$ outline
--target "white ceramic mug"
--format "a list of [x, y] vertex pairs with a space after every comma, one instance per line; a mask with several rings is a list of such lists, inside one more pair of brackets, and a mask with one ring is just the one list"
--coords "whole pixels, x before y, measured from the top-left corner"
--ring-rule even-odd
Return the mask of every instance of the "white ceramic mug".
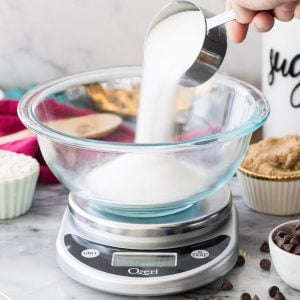
[[270, 103], [271, 107], [271, 114], [267, 122], [265, 123], [263, 131], [264, 137], [273, 136], [280, 136], [288, 134], [300, 134], [300, 20], [296, 19], [286, 23], [276, 21], [274, 28], [263, 36], [263, 74], [262, 85], [263, 91]]

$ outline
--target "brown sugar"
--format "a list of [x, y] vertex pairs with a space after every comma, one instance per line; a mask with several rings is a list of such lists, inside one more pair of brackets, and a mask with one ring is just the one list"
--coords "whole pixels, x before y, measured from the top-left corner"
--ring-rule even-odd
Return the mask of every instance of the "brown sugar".
[[273, 176], [300, 176], [300, 136], [296, 135], [289, 135], [279, 138], [269, 137], [258, 143], [251, 145], [241, 167], [247, 170], [260, 175]]

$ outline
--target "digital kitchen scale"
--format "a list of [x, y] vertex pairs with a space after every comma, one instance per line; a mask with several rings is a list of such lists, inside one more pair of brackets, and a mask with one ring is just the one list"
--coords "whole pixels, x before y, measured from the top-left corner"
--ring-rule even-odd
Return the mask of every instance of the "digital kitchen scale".
[[218, 192], [188, 209], [179, 213], [159, 218], [134, 218], [118, 216], [102, 211], [96, 204], [77, 198], [70, 193], [69, 200], [69, 206], [64, 215], [57, 241], [58, 264], [69, 276], [85, 285], [110, 293], [135, 296], [139, 295], [150, 296], [174, 294], [193, 289], [209, 283], [226, 274], [236, 264], [238, 253], [238, 219], [236, 210], [232, 203], [231, 190], [226, 186]]

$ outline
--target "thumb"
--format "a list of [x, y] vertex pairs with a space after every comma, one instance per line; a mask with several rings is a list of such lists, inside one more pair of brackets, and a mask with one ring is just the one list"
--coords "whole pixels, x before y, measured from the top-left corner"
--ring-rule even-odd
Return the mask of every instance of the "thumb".
[[300, 19], [300, 1], [298, 1], [298, 3], [295, 9], [295, 10], [294, 14], [296, 18]]

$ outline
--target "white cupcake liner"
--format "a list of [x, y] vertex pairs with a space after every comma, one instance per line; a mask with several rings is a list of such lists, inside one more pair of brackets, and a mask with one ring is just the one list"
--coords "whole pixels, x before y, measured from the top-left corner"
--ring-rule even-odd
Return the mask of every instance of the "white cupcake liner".
[[0, 182], [0, 219], [8, 219], [20, 216], [28, 211], [32, 205], [32, 201], [39, 173], [39, 168], [36, 171], [29, 175], [22, 178], [18, 178], [14, 180]]
[[254, 210], [262, 213], [274, 215], [294, 215], [300, 213], [300, 179], [296, 178], [287, 178], [279, 179], [261, 178], [246, 174], [242, 171], [238, 169], [237, 174], [238, 178], [241, 185], [245, 203], [249, 207]]

